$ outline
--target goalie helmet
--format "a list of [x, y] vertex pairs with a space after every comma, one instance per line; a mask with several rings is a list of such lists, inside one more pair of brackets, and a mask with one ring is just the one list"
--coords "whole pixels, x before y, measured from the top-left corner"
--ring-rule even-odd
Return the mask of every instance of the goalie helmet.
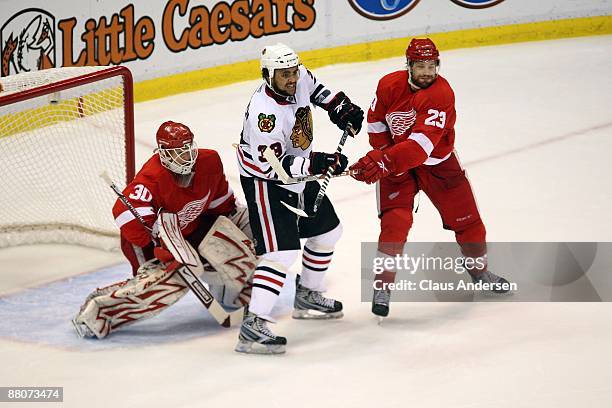
[[160, 126], [156, 134], [157, 148], [162, 165], [174, 173], [181, 175], [190, 174], [198, 156], [197, 146], [194, 141], [194, 135], [186, 125], [171, 121], [167, 121]]
[[266, 46], [262, 52], [260, 62], [262, 73], [263, 75], [267, 69], [267, 77], [266, 82], [271, 88], [272, 84], [272, 79], [274, 75], [274, 71], [277, 69], [291, 68], [299, 65], [300, 63], [298, 55], [289, 47], [281, 43], [276, 43], [278, 44]]

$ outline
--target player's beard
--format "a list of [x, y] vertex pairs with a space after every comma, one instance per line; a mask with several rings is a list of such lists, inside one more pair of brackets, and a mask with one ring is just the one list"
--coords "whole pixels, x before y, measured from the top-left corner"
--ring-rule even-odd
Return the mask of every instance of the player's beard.
[[295, 90], [292, 94], [284, 90], [281, 90], [275, 87], [274, 91], [278, 94], [284, 97], [291, 97], [295, 96]]
[[176, 182], [179, 187], [184, 188], [188, 187], [191, 185], [195, 172], [190, 172], [192, 173], [185, 174], [181, 174], [173, 173], [173, 176]]
[[425, 89], [432, 85], [435, 81], [437, 76], [433, 76], [433, 78], [429, 77], [426, 80], [422, 79], [412, 78], [412, 82], [421, 89]]
[[281, 90], [277, 83], [273, 79], [272, 83], [272, 87], [273, 91], [282, 96], [287, 97], [294, 97], [297, 89], [297, 82], [293, 88], [293, 93], [289, 93], [289, 92], [285, 90]]

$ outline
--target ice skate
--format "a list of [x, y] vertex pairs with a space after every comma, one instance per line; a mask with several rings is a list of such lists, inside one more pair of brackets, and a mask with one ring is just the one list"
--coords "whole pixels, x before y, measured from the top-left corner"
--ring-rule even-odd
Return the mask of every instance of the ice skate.
[[382, 322], [383, 318], [388, 316], [389, 310], [390, 298], [391, 294], [389, 290], [379, 290], [375, 289], [373, 294], [372, 307], [372, 313], [379, 317], [379, 324]]
[[320, 291], [311, 290], [301, 285], [298, 277], [296, 280], [296, 291], [294, 303], [294, 309], [292, 317], [296, 319], [334, 319], [343, 317], [342, 303], [336, 300], [324, 297]]
[[[470, 274], [473, 282], [476, 283], [482, 282], [485, 283], [491, 283], [500, 285], [510, 283], [506, 279], [491, 272], [487, 270], [487, 271], [481, 273], [477, 275]], [[511, 291], [500, 287], [499, 288], [495, 288], [491, 290], [492, 293], [497, 294], [506, 294]]]
[[281, 354], [286, 352], [285, 347], [287, 342], [285, 337], [275, 335], [267, 326], [267, 321], [259, 317], [252, 313], [247, 312], [240, 328], [239, 340], [234, 351], [250, 354]]

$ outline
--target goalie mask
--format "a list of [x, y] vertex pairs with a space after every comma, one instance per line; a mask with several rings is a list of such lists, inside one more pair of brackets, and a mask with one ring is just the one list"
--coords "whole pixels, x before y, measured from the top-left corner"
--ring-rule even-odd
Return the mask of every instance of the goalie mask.
[[190, 174], [198, 156], [198, 152], [197, 147], [194, 141], [194, 135], [186, 125], [168, 120], [161, 125], [156, 134], [157, 148], [162, 165], [172, 172], [178, 175], [185, 175]]
[[432, 40], [428, 38], [423, 39], [413, 38], [410, 43], [406, 51], [407, 65], [409, 76], [409, 82], [415, 89], [424, 89], [431, 85], [437, 77], [440, 65], [439, 52]]

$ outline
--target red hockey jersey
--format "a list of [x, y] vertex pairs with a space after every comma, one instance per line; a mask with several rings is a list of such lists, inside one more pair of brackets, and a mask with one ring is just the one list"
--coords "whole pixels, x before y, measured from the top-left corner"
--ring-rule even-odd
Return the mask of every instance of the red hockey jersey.
[[369, 140], [372, 147], [384, 150], [393, 163], [396, 174], [421, 165], [435, 165], [447, 159], [454, 149], [454, 126], [456, 118], [454, 94], [449, 84], [443, 77], [439, 76], [430, 87], [412, 92], [408, 82], [408, 71], [402, 70], [384, 76], [379, 82], [375, 97], [367, 115]]
[[[181, 229], [183, 236], [187, 236], [196, 229], [200, 221], [200, 215], [224, 215], [230, 213], [235, 207], [235, 197], [225, 177], [221, 160], [216, 151], [205, 149], [199, 149], [194, 169], [195, 174], [191, 186], [183, 188], [176, 183], [173, 174], [161, 164], [158, 153], [151, 157], [124, 190], [124, 194], [150, 227], [154, 224], [158, 209], [162, 208], [167, 211], [178, 214]], [[131, 243], [138, 246], [143, 247], [151, 242], [149, 235], [140, 223], [121, 201], [117, 200], [113, 208], [113, 214], [117, 225], [121, 230], [121, 235]]]

